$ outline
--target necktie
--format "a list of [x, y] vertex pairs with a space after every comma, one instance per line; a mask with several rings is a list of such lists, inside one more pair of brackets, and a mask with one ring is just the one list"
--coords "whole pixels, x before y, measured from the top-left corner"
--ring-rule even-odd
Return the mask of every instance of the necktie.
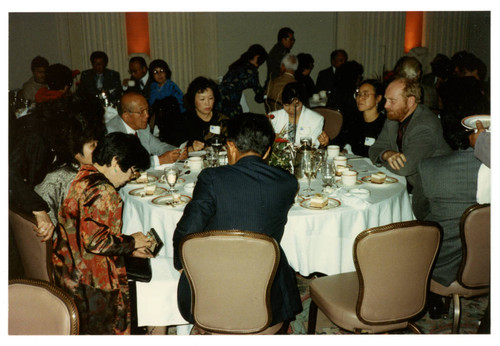
[[143, 90], [145, 85], [144, 84], [143, 80], [140, 81], [140, 86], [141, 90]]

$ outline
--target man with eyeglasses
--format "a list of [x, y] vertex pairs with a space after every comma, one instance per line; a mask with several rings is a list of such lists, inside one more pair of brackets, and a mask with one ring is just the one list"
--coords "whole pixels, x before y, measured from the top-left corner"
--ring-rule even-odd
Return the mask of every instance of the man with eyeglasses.
[[413, 194], [412, 203], [413, 212], [418, 220], [423, 220], [429, 212], [429, 203], [425, 198], [422, 191], [422, 186], [418, 168], [420, 161], [426, 158], [438, 156], [450, 153], [451, 149], [444, 139], [442, 128], [439, 118], [426, 106], [421, 104], [421, 88], [417, 81], [405, 78], [397, 78], [388, 85], [385, 91], [387, 118], [381, 131], [376, 141], [369, 149], [369, 157], [374, 164], [381, 164], [394, 173], [406, 177], [409, 191]]
[[266, 61], [267, 65], [267, 79], [265, 85], [267, 87], [268, 82], [274, 78], [280, 76], [280, 68], [283, 57], [290, 52], [295, 42], [294, 31], [288, 27], [280, 28], [277, 39], [277, 42], [269, 52], [268, 57]]
[[151, 156], [151, 166], [157, 166], [168, 163], [173, 163], [179, 160], [183, 160], [187, 158], [187, 150], [182, 150], [172, 145], [161, 141], [151, 133], [148, 123], [149, 117], [149, 106], [147, 101], [144, 96], [136, 92], [126, 92], [122, 97], [118, 109], [119, 115], [107, 122], [106, 125], [108, 133], [115, 132], [120, 132], [137, 135], [141, 143]]

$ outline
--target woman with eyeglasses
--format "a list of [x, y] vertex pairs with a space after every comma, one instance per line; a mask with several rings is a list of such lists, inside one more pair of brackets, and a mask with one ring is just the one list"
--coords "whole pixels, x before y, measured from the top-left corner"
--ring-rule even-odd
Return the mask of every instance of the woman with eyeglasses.
[[151, 85], [151, 90], [150, 97], [148, 101], [150, 106], [154, 105], [155, 102], [163, 99], [167, 97], [172, 96], [176, 99], [179, 105], [180, 110], [183, 114], [185, 111], [183, 100], [183, 93], [179, 87], [171, 79], [172, 72], [168, 65], [165, 61], [160, 59], [156, 59], [150, 63], [149, 68], [149, 72], [151, 76], [152, 74], [154, 80]]
[[386, 117], [384, 107], [385, 103], [384, 92], [384, 85], [380, 81], [373, 79], [368, 79], [361, 82], [354, 95], [358, 111], [354, 116], [354, 120], [353, 124], [348, 131], [343, 132], [338, 140], [343, 142], [345, 152], [351, 152], [357, 155], [368, 157], [368, 151], [370, 147], [376, 140], [384, 124]]

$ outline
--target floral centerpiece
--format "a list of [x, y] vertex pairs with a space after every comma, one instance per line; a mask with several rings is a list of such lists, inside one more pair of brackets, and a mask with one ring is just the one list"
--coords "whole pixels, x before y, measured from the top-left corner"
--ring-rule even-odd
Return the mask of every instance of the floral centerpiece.
[[276, 136], [271, 152], [269, 160], [269, 165], [282, 168], [288, 171], [292, 174], [294, 174], [294, 169], [295, 149], [293, 143], [289, 142], [285, 137], [286, 131], [286, 125]]

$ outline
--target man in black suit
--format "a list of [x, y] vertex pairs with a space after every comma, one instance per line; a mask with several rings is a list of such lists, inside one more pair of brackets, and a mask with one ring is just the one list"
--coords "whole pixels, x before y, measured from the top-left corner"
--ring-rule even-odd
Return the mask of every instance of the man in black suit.
[[334, 77], [337, 69], [348, 60], [348, 56], [345, 50], [340, 49], [338, 50], [334, 50], [331, 54], [331, 66], [319, 72], [316, 83], [316, 89], [318, 92], [324, 90], [330, 95], [334, 91], [335, 85]]
[[[151, 84], [153, 80], [149, 73], [147, 64], [144, 58], [139, 56], [134, 56], [129, 61], [129, 71], [131, 75], [129, 79], [124, 79], [123, 84], [124, 90], [129, 91], [134, 91], [140, 93], [148, 100], [150, 95]], [[131, 80], [134, 83], [130, 83]]]
[[[178, 303], [181, 314], [187, 321], [194, 322], [190, 311], [191, 299], [189, 284], [183, 271], [179, 255], [179, 245], [182, 238], [190, 234], [210, 230], [225, 230], [238, 229], [271, 235], [279, 243], [283, 235], [289, 209], [293, 205], [298, 186], [296, 178], [280, 168], [269, 166], [264, 160], [269, 156], [275, 135], [272, 125], [264, 115], [251, 114], [247, 113], [232, 119], [227, 126], [228, 131], [227, 148], [229, 165], [205, 169], [199, 174], [192, 201], [186, 206], [184, 213], [178, 224], [173, 237], [174, 257], [174, 267], [182, 272], [178, 288]], [[296, 314], [301, 313], [302, 307], [294, 272], [289, 265], [284, 252], [280, 247], [281, 259], [271, 290], [272, 325], [285, 321], [293, 320]]]
[[108, 63], [108, 57], [106, 53], [101, 51], [96, 51], [91, 54], [90, 60], [92, 65], [92, 69], [83, 71], [80, 79], [80, 83], [77, 92], [84, 97], [94, 98], [103, 91], [107, 92], [108, 101], [116, 105], [122, 93], [121, 81], [119, 73], [116, 71], [108, 69], [106, 67]]

